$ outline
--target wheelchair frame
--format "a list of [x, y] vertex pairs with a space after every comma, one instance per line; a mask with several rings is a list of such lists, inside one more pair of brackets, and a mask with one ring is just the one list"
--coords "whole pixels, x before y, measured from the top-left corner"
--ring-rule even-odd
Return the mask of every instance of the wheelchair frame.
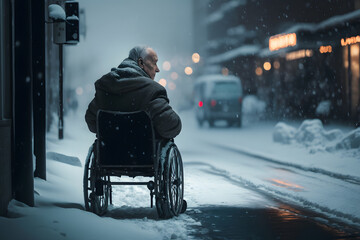
[[[153, 207], [153, 198], [155, 195], [155, 204], [159, 218], [170, 218], [178, 215], [186, 210], [186, 202], [183, 198], [184, 190], [184, 179], [182, 158], [178, 149], [173, 140], [161, 140], [155, 141], [155, 136], [150, 117], [144, 111], [134, 112], [118, 112], [99, 110], [97, 117], [98, 122], [102, 120], [98, 118], [102, 114], [113, 114], [114, 117], [126, 117], [130, 116], [135, 117], [140, 114], [146, 114], [150, 121], [152, 138], [152, 148], [155, 153], [151, 155], [151, 159], [152, 164], [141, 165], [135, 164], [122, 165], [119, 158], [119, 164], [105, 165], [101, 164], [99, 151], [100, 147], [99, 137], [90, 147], [85, 163], [83, 182], [85, 207], [87, 211], [90, 211], [100, 216], [106, 213], [108, 207], [108, 203], [112, 204], [112, 185], [146, 185], [150, 192], [151, 207]], [[109, 178], [113, 176], [119, 177], [124, 176], [135, 177], [139, 176], [154, 177], [154, 181], [142, 182], [114, 182]]]

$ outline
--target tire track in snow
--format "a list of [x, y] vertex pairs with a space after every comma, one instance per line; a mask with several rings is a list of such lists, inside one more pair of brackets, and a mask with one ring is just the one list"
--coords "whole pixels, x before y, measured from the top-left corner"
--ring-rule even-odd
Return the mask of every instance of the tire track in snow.
[[255, 158], [261, 160], [281, 165], [298, 169], [305, 171], [317, 173], [321, 174], [357, 185], [360, 185], [360, 178], [355, 176], [347, 175], [333, 172], [329, 171], [319, 168], [312, 167], [308, 167], [293, 163], [285, 162], [268, 157], [260, 154], [254, 153], [241, 149], [231, 147], [223, 145], [207, 142], [207, 144], [221, 149], [230, 151]]
[[[333, 209], [308, 200], [302, 197], [291, 194], [286, 192], [280, 191], [274, 188], [267, 186], [263, 184], [256, 184], [246, 179], [236, 175], [231, 174], [227, 171], [223, 169], [218, 168], [208, 163], [200, 162], [185, 162], [184, 165], [189, 166], [205, 166], [209, 169], [199, 169], [206, 173], [218, 176], [224, 178], [228, 181], [235, 185], [247, 188], [270, 197], [284, 203], [291, 205], [303, 207], [309, 211], [309, 210], [321, 215], [325, 215], [321, 217], [328, 220], [331, 223], [335, 223], [346, 229], [350, 226], [356, 229], [355, 231], [359, 231], [360, 227], [360, 218], [356, 217], [356, 216]], [[354, 232], [354, 229], [349, 230]], [[293, 203], [289, 204], [289, 201]]]

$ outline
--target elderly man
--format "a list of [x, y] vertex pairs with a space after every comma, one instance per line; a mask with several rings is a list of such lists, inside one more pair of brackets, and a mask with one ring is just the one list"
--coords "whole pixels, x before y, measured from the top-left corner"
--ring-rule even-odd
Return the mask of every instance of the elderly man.
[[170, 106], [165, 88], [153, 80], [154, 80], [156, 73], [160, 71], [157, 65], [158, 58], [156, 53], [152, 48], [145, 46], [137, 46], [130, 50], [129, 55], [117, 68], [114, 68], [95, 82], [96, 93], [94, 98], [90, 103], [86, 112], [85, 119], [88, 125], [90, 131], [96, 133], [96, 114], [99, 109], [128, 112], [143, 110], [147, 112], [151, 117], [156, 134], [163, 138], [169, 139], [173, 138], [179, 134], [181, 130], [181, 121], [179, 117]]

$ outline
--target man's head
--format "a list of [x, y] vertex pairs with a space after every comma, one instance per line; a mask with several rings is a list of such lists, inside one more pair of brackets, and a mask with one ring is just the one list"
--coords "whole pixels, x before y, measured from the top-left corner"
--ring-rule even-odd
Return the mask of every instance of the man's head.
[[137, 46], [130, 50], [129, 54], [129, 58], [135, 61], [139, 66], [141, 68], [148, 74], [150, 78], [154, 80], [156, 73], [160, 71], [157, 65], [158, 58], [156, 52], [151, 48], [147, 46]]

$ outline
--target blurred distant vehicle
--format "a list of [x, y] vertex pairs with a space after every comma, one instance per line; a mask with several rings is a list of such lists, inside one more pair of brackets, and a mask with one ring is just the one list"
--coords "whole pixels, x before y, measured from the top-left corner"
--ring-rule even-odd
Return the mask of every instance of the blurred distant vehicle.
[[226, 120], [229, 126], [234, 125], [241, 127], [242, 121], [242, 88], [241, 81], [238, 77], [231, 75], [226, 76], [218, 74], [214, 74], [210, 75], [204, 75], [198, 78], [194, 86], [194, 100], [196, 104], [195, 112], [197, 121], [201, 127], [205, 121], [208, 121], [210, 127], [214, 126], [214, 122], [218, 120]]

